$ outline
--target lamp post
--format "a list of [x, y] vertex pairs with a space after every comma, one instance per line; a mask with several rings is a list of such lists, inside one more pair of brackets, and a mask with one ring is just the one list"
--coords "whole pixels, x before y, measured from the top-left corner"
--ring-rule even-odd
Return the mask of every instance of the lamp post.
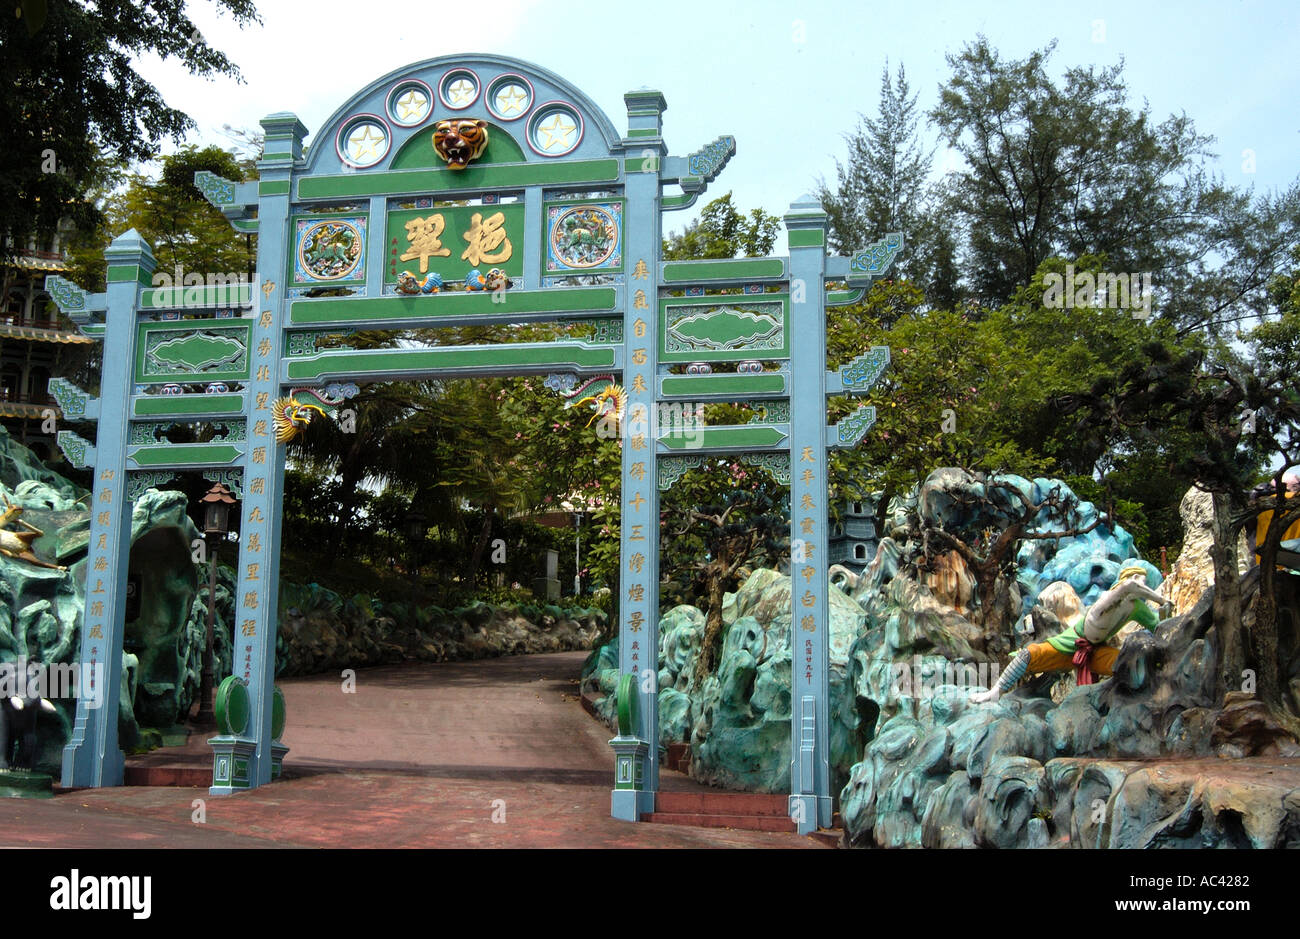
[[225, 538], [229, 530], [229, 510], [236, 500], [223, 484], [217, 483], [200, 499], [204, 509], [203, 524], [203, 533], [208, 546], [209, 582], [205, 653], [201, 674], [199, 709], [195, 719], [196, 726], [204, 727], [215, 727], [215, 718], [213, 710], [214, 658], [215, 596], [218, 546]]
[[574, 596], [580, 596], [582, 592], [580, 556], [580, 528], [583, 518], [583, 513], [579, 511], [574, 513], [575, 529], [575, 563]]

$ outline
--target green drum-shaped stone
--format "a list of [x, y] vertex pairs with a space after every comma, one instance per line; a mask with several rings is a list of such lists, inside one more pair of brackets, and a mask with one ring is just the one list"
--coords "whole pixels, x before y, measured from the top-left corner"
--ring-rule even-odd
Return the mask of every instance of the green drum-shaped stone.
[[284, 729], [286, 718], [286, 704], [284, 696], [278, 685], [273, 688], [272, 707], [272, 740], [279, 741]]
[[618, 728], [619, 736], [635, 736], [638, 730], [638, 712], [639, 696], [636, 684], [636, 676], [632, 674], [625, 674], [620, 677], [616, 696]]
[[243, 734], [247, 727], [251, 711], [249, 695], [246, 687], [241, 680], [231, 675], [222, 681], [215, 695], [214, 707], [218, 730], [221, 734], [235, 736]]

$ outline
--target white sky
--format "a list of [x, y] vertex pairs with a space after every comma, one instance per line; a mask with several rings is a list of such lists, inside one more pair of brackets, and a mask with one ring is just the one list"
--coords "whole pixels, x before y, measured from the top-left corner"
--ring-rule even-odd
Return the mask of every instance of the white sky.
[[[459, 52], [488, 52], [526, 59], [554, 71], [590, 95], [620, 131], [627, 128], [623, 92], [644, 86], [660, 89], [668, 100], [664, 132], [672, 153], [682, 156], [724, 133], [737, 136], [737, 153], [701, 202], [732, 189], [742, 210], [760, 206], [778, 215], [823, 175], [833, 181], [836, 159], [844, 156], [843, 134], [854, 128], [860, 112], [875, 114], [882, 65], [903, 63], [923, 109], [931, 108], [949, 71], [944, 58], [983, 31], [1004, 57], [1018, 58], [1056, 38], [1060, 43], [1050, 66], [1055, 77], [1072, 65], [1111, 65], [1123, 57], [1132, 102], [1149, 101], [1155, 121], [1185, 110], [1201, 133], [1217, 136], [1218, 169], [1230, 184], [1281, 189], [1300, 175], [1300, 4], [1293, 2], [999, 2], [864, 3], [860, 2], [598, 3], [585, 0], [499, 0], [490, 4], [260, 0], [263, 24], [240, 31], [206, 2], [190, 0], [191, 14], [205, 37], [239, 64], [246, 83], [195, 79], [177, 65], [145, 59], [140, 68], [159, 87], [168, 103], [189, 113], [199, 126], [191, 141], [229, 145], [219, 132], [223, 124], [251, 128], [268, 112], [292, 111], [314, 132], [347, 97], [401, 64]], [[664, 230], [679, 230], [691, 215], [669, 214]], [[1254, 150], [1256, 173], [1243, 172], [1243, 150]], [[945, 168], [942, 148], [936, 156], [936, 171]]]

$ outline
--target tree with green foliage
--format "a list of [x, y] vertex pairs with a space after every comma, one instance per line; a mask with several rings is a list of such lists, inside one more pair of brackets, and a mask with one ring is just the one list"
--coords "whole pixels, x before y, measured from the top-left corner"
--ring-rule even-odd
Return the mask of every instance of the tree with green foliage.
[[665, 260], [695, 260], [766, 256], [771, 250], [780, 226], [780, 219], [759, 208], [752, 209], [747, 216], [733, 205], [731, 191], [707, 204], [702, 211], [699, 219], [686, 227], [682, 233], [669, 235], [663, 242], [663, 256]]
[[959, 298], [955, 240], [944, 222], [936, 200], [938, 193], [928, 182], [934, 148], [926, 149], [920, 138], [917, 94], [911, 92], [902, 63], [892, 81], [887, 61], [882, 70], [879, 110], [877, 118], [861, 117], [859, 126], [848, 138], [848, 164], [837, 162], [838, 188], [833, 192], [823, 179], [817, 192], [828, 217], [828, 241], [833, 250], [848, 254], [891, 232], [903, 233], [905, 250], [895, 262], [893, 276], [917, 283], [932, 306], [954, 306]]
[[[1004, 303], [1032, 279], [1046, 258], [1104, 256], [1114, 271], [1152, 272], [1156, 288], [1165, 296], [1162, 313], [1184, 331], [1212, 331], [1259, 313], [1281, 249], [1300, 235], [1300, 190], [1256, 199], [1227, 187], [1208, 171], [1212, 138], [1199, 134], [1185, 114], [1155, 124], [1148, 108], [1132, 109], [1121, 66], [1069, 68], [1059, 83], [1046, 72], [1055, 42], [1021, 60], [1004, 60], [983, 36], [948, 59], [952, 72], [930, 117], [946, 140], [964, 159], [966, 167], [949, 175], [948, 211], [962, 229], [965, 252], [963, 263], [977, 296], [990, 307]], [[1215, 267], [1205, 261], [1212, 254], [1221, 260]]]
[[[8, 260], [34, 237], [47, 238], [65, 221], [80, 229], [94, 229], [102, 214], [86, 195], [103, 179], [106, 165], [123, 165], [155, 158], [164, 137], [179, 141], [194, 124], [191, 118], [166, 104], [158, 90], [137, 72], [134, 58], [146, 54], [179, 61], [192, 75], [240, 77], [238, 69], [227, 56], [207, 43], [188, 16], [183, 0], [145, 5], [95, 0], [85, 3], [18, 3], [16, 15], [0, 16], [0, 52], [5, 63], [6, 93], [0, 101], [0, 123], [7, 144], [0, 165], [0, 260]], [[260, 22], [252, 0], [215, 0], [239, 25]]]

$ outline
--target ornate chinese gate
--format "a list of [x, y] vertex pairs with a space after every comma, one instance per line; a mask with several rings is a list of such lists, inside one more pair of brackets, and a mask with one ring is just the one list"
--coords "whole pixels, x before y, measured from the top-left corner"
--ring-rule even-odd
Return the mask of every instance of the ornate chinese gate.
[[[79, 700], [74, 734], [64, 753], [64, 786], [120, 785], [124, 769], [116, 733], [132, 498], [183, 470], [221, 480], [242, 499], [234, 671], [246, 689], [251, 715], [245, 727], [215, 741], [214, 793], [269, 783], [283, 751], [273, 734], [273, 687], [284, 448], [275, 437], [275, 402], [334, 414], [362, 381], [542, 374], [560, 391], [598, 376], [620, 376], [628, 398], [622, 425], [620, 655], [626, 688], [611, 812], [631, 821], [652, 810], [657, 786], [658, 494], [708, 457], [726, 453], [766, 468], [791, 487], [793, 708], [791, 814], [803, 832], [831, 823], [828, 756], [827, 449], [856, 445], [875, 421], [868, 406], [827, 427], [826, 395], [865, 393], [888, 365], [888, 348], [879, 347], [834, 374], [826, 373], [824, 306], [855, 301], [903, 247], [896, 234], [847, 259], [825, 256], [825, 216], [812, 198], [795, 202], [786, 216], [790, 257], [692, 262], [661, 261], [661, 212], [691, 207], [736, 149], [728, 136], [684, 157], [669, 156], [661, 134], [665, 99], [656, 91], [629, 92], [625, 135], [578, 89], [543, 69], [509, 58], [480, 55], [435, 59], [394, 72], [359, 92], [328, 121], [306, 154], [304, 126], [292, 114], [269, 115], [259, 180], [237, 184], [201, 172], [195, 182], [238, 231], [258, 233], [258, 284], [154, 288], [151, 248], [130, 231], [108, 248], [108, 289], [92, 296], [52, 277], [55, 300], [85, 333], [105, 342], [101, 398], [92, 400], [64, 382], [53, 387], [67, 415], [99, 421], [95, 446], [65, 431], [59, 443], [72, 462], [95, 469], [81, 660], [105, 666], [104, 706], [93, 710]], [[478, 346], [320, 350], [317, 339], [354, 331], [576, 320], [592, 324], [588, 339]], [[721, 400], [762, 405], [762, 421], [740, 426], [691, 427], [659, 420], [666, 407]], [[209, 424], [221, 439], [205, 444], [163, 444], [160, 431], [175, 421]], [[827, 281], [847, 286], [827, 296]]]

